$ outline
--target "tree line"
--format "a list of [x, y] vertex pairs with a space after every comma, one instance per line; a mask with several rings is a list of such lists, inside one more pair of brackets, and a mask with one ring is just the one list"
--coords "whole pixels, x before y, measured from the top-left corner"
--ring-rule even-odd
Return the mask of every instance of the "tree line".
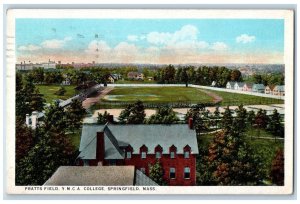
[[[72, 143], [72, 134], [78, 131], [81, 125], [81, 121], [86, 113], [81, 104], [78, 100], [74, 100], [67, 108], [60, 107], [58, 102], [52, 104], [48, 107], [44, 106], [43, 94], [38, 94], [38, 90], [32, 82], [29, 75], [23, 79], [21, 75], [17, 74], [16, 89], [16, 150], [15, 148], [16, 156], [16, 185], [42, 185], [55, 171], [59, 166], [66, 165], [73, 165], [77, 154], [77, 150]], [[45, 113], [42, 123], [39, 124], [36, 129], [32, 129], [25, 124], [25, 117], [27, 113], [30, 114], [34, 110], [39, 111], [44, 111]]]

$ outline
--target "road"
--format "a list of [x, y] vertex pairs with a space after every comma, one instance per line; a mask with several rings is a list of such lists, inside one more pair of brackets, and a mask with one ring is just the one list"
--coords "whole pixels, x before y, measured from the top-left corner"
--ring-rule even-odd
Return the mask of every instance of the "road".
[[85, 99], [82, 103], [83, 108], [87, 109], [94, 104], [95, 104], [102, 98], [111, 91], [112, 91], [114, 87], [107, 87], [103, 89], [99, 91], [98, 90], [97, 96], [88, 98]]

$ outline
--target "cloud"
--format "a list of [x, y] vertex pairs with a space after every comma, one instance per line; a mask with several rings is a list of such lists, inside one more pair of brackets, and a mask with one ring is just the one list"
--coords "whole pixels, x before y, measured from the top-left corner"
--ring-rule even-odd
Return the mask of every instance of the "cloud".
[[65, 44], [67, 42], [73, 39], [70, 37], [66, 37], [62, 40], [56, 39], [46, 40], [41, 43], [41, 45], [43, 48], [52, 49], [57, 49], [62, 48]]
[[34, 51], [39, 50], [42, 48], [39, 46], [31, 44], [28, 44], [30, 45], [20, 46], [18, 49], [18, 50], [23, 51]]
[[236, 42], [238, 43], [242, 43], [244, 44], [249, 43], [255, 41], [256, 37], [255, 36], [251, 36], [247, 34], [243, 34], [237, 37], [236, 38]]
[[148, 33], [146, 37], [148, 42], [152, 44], [159, 45], [164, 45], [172, 43], [180, 42], [185, 41], [193, 41], [197, 40], [197, 36], [199, 32], [197, 28], [198, 27], [196, 27], [192, 25], [184, 25], [180, 30], [173, 32], [175, 33], [163, 32], [152, 32]]
[[90, 42], [86, 50], [85, 51], [86, 53], [93, 54], [101, 53], [102, 54], [104, 53], [111, 52], [111, 48], [110, 47], [105, 41], [101, 40], [97, 41], [98, 40], [94, 40]]
[[211, 49], [215, 50], [216, 51], [223, 51], [228, 49], [227, 43], [226, 45], [224, 42], [216, 42], [212, 44]]
[[140, 38], [136, 35], [128, 35], [127, 38], [128, 41], [138, 41], [139, 39]]

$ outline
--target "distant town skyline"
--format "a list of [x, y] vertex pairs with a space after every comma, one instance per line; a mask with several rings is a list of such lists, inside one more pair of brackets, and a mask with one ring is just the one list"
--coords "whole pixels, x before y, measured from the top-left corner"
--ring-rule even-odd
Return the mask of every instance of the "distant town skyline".
[[39, 62], [46, 62], [50, 59], [64, 63], [92, 63], [126, 63], [149, 64], [178, 64], [201, 63], [238, 63], [261, 64], [283, 64], [284, 40], [284, 21], [280, 19], [16, 19], [16, 51], [17, 63], [24, 61]]

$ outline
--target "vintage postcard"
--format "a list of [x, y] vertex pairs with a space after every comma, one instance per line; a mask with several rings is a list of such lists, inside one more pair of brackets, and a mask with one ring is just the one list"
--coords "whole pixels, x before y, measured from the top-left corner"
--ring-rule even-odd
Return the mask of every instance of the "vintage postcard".
[[150, 9], [101, 9], [81, 10], [13, 9], [7, 11], [6, 106], [6, 145], [7, 193], [12, 194], [289, 194], [293, 193], [293, 128], [294, 16], [293, 10], [236, 10]]

